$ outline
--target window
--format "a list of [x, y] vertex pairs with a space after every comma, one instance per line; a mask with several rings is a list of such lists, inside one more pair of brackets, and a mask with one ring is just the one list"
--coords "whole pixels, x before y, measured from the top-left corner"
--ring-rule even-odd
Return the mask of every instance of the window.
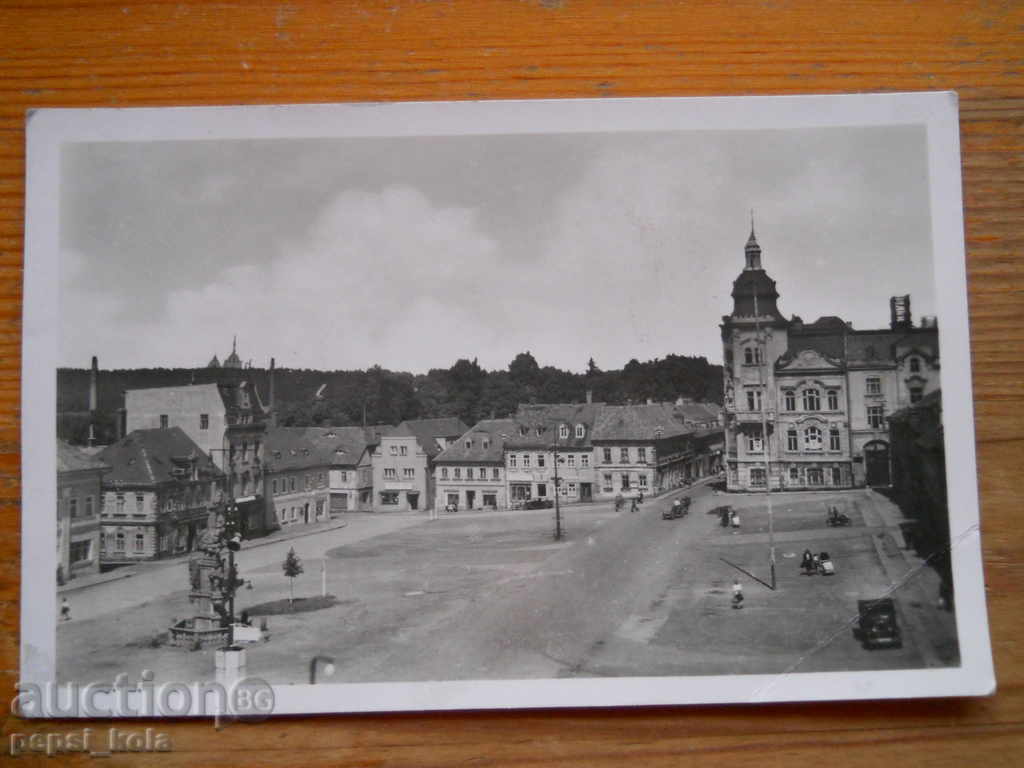
[[499, 467], [494, 467], [492, 470], [492, 479], [496, 481], [501, 479], [500, 478], [500, 471]]
[[807, 411], [816, 411], [820, 410], [820, 394], [819, 390], [812, 388], [803, 391], [803, 408]]
[[603, 492], [611, 492], [613, 489], [613, 475], [610, 473], [604, 473], [602, 478], [603, 480]]
[[312, 486], [312, 477], [308, 474], [304, 476], [304, 482], [305, 490], [309, 490]]
[[807, 469], [807, 484], [813, 486], [819, 486], [824, 484], [824, 474], [822, 468], [811, 467]]
[[764, 487], [767, 485], [766, 478], [766, 471], [762, 468], [752, 468], [750, 471], [750, 485], [754, 487]]
[[747, 437], [747, 449], [749, 453], [760, 453], [764, 450], [762, 437], [759, 432], [755, 434], [749, 434]]
[[648, 490], [648, 478], [646, 474], [641, 474], [638, 476], [639, 484], [639, 488], [642, 490]]
[[69, 516], [73, 519], [78, 518], [78, 509], [77, 498], [70, 498], [68, 501]]
[[920, 372], [921, 368], [921, 362], [919, 358], [913, 357], [909, 361], [909, 368], [910, 372]]
[[123, 493], [117, 493], [116, 496], [116, 513], [123, 515], [125, 512], [125, 498]]
[[581, 467], [590, 467], [590, 454], [583, 454], [580, 458], [580, 463]]
[[454, 479], [459, 480], [461, 480], [461, 468], [459, 467], [455, 467], [454, 470]]
[[539, 483], [537, 486], [537, 494], [538, 498], [546, 497], [546, 492], [547, 488], [545, 483]]
[[465, 448], [468, 450], [472, 448], [472, 440], [466, 440], [465, 443]]
[[348, 473], [345, 469], [340, 472], [340, 478], [342, 482], [347, 482], [348, 480]]
[[278, 484], [276, 479], [272, 479], [272, 493], [275, 494], [278, 492]]
[[812, 426], [806, 428], [803, 433], [804, 437], [804, 450], [817, 451], [822, 449], [822, 431], [817, 427]]
[[839, 429], [835, 427], [829, 429], [829, 450], [833, 451], [837, 451], [841, 450], [840, 433]]
[[607, 464], [612, 463], [612, 449], [607, 447], [603, 449], [603, 462]]
[[84, 517], [89, 518], [94, 515], [94, 499], [91, 495], [85, 498], [84, 513]]
[[573, 496], [577, 496], [577, 484], [574, 482], [570, 482], [565, 486], [563, 488], [563, 495]]
[[70, 545], [70, 563], [76, 563], [88, 561], [91, 559], [91, 540], [87, 539], [85, 540], [72, 542]]
[[867, 419], [870, 427], [874, 429], [879, 429], [883, 427], [885, 422], [884, 411], [884, 407], [879, 405], [873, 405], [871, 406], [867, 406]]
[[866, 394], [873, 395], [881, 394], [881, 379], [878, 377], [868, 377], [865, 382], [866, 390]]
[[296, 489], [296, 478], [294, 477], [290, 477], [289, 480], [289, 490], [291, 491], [295, 491]]
[[585, 427], [581, 424], [577, 424], [575, 431], [575, 435], [577, 439], [582, 439], [585, 435]]
[[531, 467], [531, 459], [529, 454], [522, 454], [522, 468], [526, 469]]
[[508, 464], [510, 468], [517, 468], [517, 458], [515, 454], [508, 454]]
[[145, 537], [143, 533], [136, 533], [134, 539], [134, 546], [135, 552], [141, 552], [144, 550], [145, 542]]
[[117, 552], [124, 552], [126, 547], [125, 536], [124, 532], [117, 532], [115, 539], [115, 548]]
[[200, 421], [199, 428], [204, 431], [209, 429], [209, 414], [200, 414]]
[[482, 442], [482, 446], [484, 450], [485, 450], [489, 449], [490, 445], [490, 441], [488, 438], [484, 438]]
[[449, 471], [447, 467], [442, 467], [440, 472], [441, 476], [441, 479], [446, 480], [449, 478]]
[[621, 447], [620, 450], [620, 463], [629, 463], [629, 449], [626, 447]]
[[144, 512], [144, 506], [145, 498], [143, 494], [135, 494], [135, 504], [137, 512]]
[[562, 424], [559, 428], [559, 439], [565, 439], [569, 437], [569, 429], [568, 425]]
[[403, 468], [403, 476], [407, 479], [411, 479], [415, 477], [415, 472], [414, 468]]
[[[383, 471], [383, 477], [386, 479], [395, 479], [397, 476], [396, 469], [392, 468], [385, 468]], [[455, 471], [458, 473], [458, 470]], [[458, 474], [455, 475], [458, 476]]]
[[162, 413], [159, 418], [160, 422], [160, 429], [168, 429], [168, 415]]
[[384, 491], [380, 493], [382, 505], [399, 505], [399, 493], [396, 491]]
[[836, 390], [827, 390], [827, 406], [829, 411], [835, 411], [839, 410], [839, 392]]
[[920, 386], [911, 386], [909, 390], [910, 403], [916, 403], [920, 401], [923, 397], [923, 388]]
[[837, 467], [833, 467], [831, 471], [831, 481], [833, 486], [838, 486], [843, 484], [842, 479], [842, 472], [841, 468]]
[[247, 441], [243, 441], [241, 447], [241, 461], [245, 462], [248, 458], [248, 445]]
[[637, 451], [638, 455], [638, 463], [645, 464], [647, 461], [647, 456], [646, 447], [638, 447]]
[[403, 445], [399, 447], [399, 452], [401, 456], [407, 456], [408, 452], [408, 446], [404, 445]]
[[481, 466], [478, 470], [478, 475], [477, 475], [480, 480], [486, 480], [486, 468], [482, 467]]
[[541, 468], [545, 467], [545, 456], [542, 454], [536, 454], [536, 465]]
[[390, 445], [390, 455], [395, 456], [397, 456], [398, 446], [394, 445]]
[[796, 428], [787, 429], [787, 451], [795, 451], [799, 450], [798, 439], [798, 434]]
[[628, 473], [621, 473], [620, 477], [621, 485], [621, 490], [628, 490], [631, 488], [630, 477]]
[[746, 389], [747, 409], [750, 411], [760, 411], [762, 402], [762, 394], [760, 389]]
[[747, 346], [744, 350], [744, 363], [748, 365], [752, 365], [754, 361], [754, 357], [753, 348]]
[[794, 466], [789, 468], [789, 476], [790, 482], [795, 483], [799, 483], [799, 469]]
[[466, 470], [466, 479], [469, 480], [473, 480], [474, 476], [473, 468], [471, 467], [467, 467]]
[[567, 454], [566, 457], [566, 462], [568, 467], [575, 467], [576, 463], [576, 456], [573, 454]]
[[794, 390], [786, 390], [784, 393], [784, 409], [787, 411], [796, 411], [796, 395]]

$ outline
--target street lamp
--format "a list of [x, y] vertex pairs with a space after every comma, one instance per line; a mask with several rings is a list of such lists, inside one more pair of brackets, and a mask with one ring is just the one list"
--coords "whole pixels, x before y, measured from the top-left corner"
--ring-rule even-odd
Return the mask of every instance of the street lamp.
[[[227, 647], [234, 646], [235, 596], [239, 582], [234, 556], [234, 553], [240, 549], [241, 539], [241, 525], [238, 506], [234, 498], [232, 478], [233, 463], [229, 459], [226, 463], [226, 499], [222, 502], [219, 510], [215, 514], [215, 524], [219, 530], [217, 538], [222, 550], [227, 549], [228, 561], [226, 576], [221, 586], [221, 595], [227, 600], [228, 640]], [[211, 452], [216, 451], [224, 453], [228, 449], [211, 449]]]
[[761, 418], [762, 436], [762, 446], [765, 468], [765, 483], [769, 530], [769, 559], [771, 590], [776, 590], [776, 558], [774, 536], [773, 513], [771, 494], [770, 455], [770, 444], [767, 431], [767, 417], [765, 409], [765, 404], [767, 393], [765, 383], [764, 365], [767, 358], [767, 343], [762, 337], [760, 319], [758, 311], [757, 288], [755, 287], [753, 293], [756, 345], [755, 352], [756, 356], [755, 361], [758, 367], [758, 399]]
[[[554, 472], [555, 517], [555, 540], [561, 540], [562, 536], [559, 496], [560, 492], [560, 480], [558, 474], [559, 457], [558, 452], [558, 433], [556, 430], [554, 441], [553, 450]], [[560, 424], [556, 429], [557, 430], [561, 428]]]

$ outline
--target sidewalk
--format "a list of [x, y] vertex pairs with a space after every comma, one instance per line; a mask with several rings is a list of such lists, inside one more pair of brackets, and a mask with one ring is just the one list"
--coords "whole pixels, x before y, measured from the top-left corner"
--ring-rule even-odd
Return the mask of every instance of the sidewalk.
[[[187, 562], [193, 551], [162, 559], [135, 563], [116, 568], [110, 571], [77, 578], [57, 588], [57, 594], [63, 594], [112, 581], [133, 577], [142, 572], [150, 572]], [[317, 523], [280, 529], [261, 538], [242, 540], [240, 552], [284, 541], [293, 540], [346, 527], [348, 523], [342, 519], [331, 519]]]

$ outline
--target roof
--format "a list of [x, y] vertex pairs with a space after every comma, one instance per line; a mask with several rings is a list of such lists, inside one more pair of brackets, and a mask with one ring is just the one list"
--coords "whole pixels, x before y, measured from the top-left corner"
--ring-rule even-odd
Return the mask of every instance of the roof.
[[933, 356], [938, 356], [938, 333], [936, 328], [853, 330], [847, 327], [841, 319], [832, 316], [821, 318], [813, 324], [790, 329], [787, 351], [784, 358], [791, 358], [808, 349], [814, 350], [830, 358], [841, 361], [855, 367], [866, 367], [895, 365], [901, 350], [916, 348]]
[[435, 458], [435, 463], [502, 463], [505, 440], [516, 433], [517, 425], [513, 419], [489, 419], [481, 421], [462, 435]]
[[435, 438], [444, 438], [448, 440], [453, 440], [464, 434], [468, 428], [462, 420], [456, 417], [435, 418], [403, 421], [392, 434], [410, 434], [416, 437], [427, 455], [432, 458], [442, 452], [442, 447]]
[[721, 408], [713, 403], [684, 402], [680, 403], [658, 403], [616, 406], [603, 405], [594, 424], [593, 441], [650, 440], [675, 437], [679, 435], [721, 431], [717, 425]]
[[109, 469], [109, 466], [99, 459], [77, 447], [73, 446], [66, 442], [58, 439], [57, 444], [57, 472], [87, 471], [103, 471]]
[[265, 441], [265, 464], [267, 471], [272, 472], [320, 466], [356, 466], [368, 445], [364, 428], [360, 427], [276, 427], [267, 430]]
[[[104, 478], [104, 483], [121, 484], [132, 486], [149, 486], [190, 478], [192, 462], [196, 464], [200, 479], [207, 480], [222, 476], [222, 472], [215, 466], [209, 456], [178, 426], [165, 429], [142, 429], [133, 431], [119, 441], [106, 447], [98, 457], [112, 468]], [[185, 477], [174, 472], [186, 470]]]
[[[520, 405], [513, 419], [517, 428], [506, 444], [514, 448], [549, 447], [557, 442], [559, 448], [591, 448], [593, 427], [603, 403], [583, 403], [581, 404], [536, 404]], [[563, 424], [569, 427], [569, 438], [559, 438], [557, 429]], [[584, 437], [577, 439], [575, 426], [581, 424], [585, 427]]]

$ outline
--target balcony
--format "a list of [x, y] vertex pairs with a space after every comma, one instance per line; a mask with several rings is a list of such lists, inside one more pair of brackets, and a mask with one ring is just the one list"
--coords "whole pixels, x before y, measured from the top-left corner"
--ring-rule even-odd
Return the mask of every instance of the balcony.
[[[737, 423], [758, 424], [762, 422], [762, 411], [735, 411], [731, 414]], [[776, 414], [774, 409], [766, 409], [763, 413], [763, 418], [767, 421], [774, 421]]]

